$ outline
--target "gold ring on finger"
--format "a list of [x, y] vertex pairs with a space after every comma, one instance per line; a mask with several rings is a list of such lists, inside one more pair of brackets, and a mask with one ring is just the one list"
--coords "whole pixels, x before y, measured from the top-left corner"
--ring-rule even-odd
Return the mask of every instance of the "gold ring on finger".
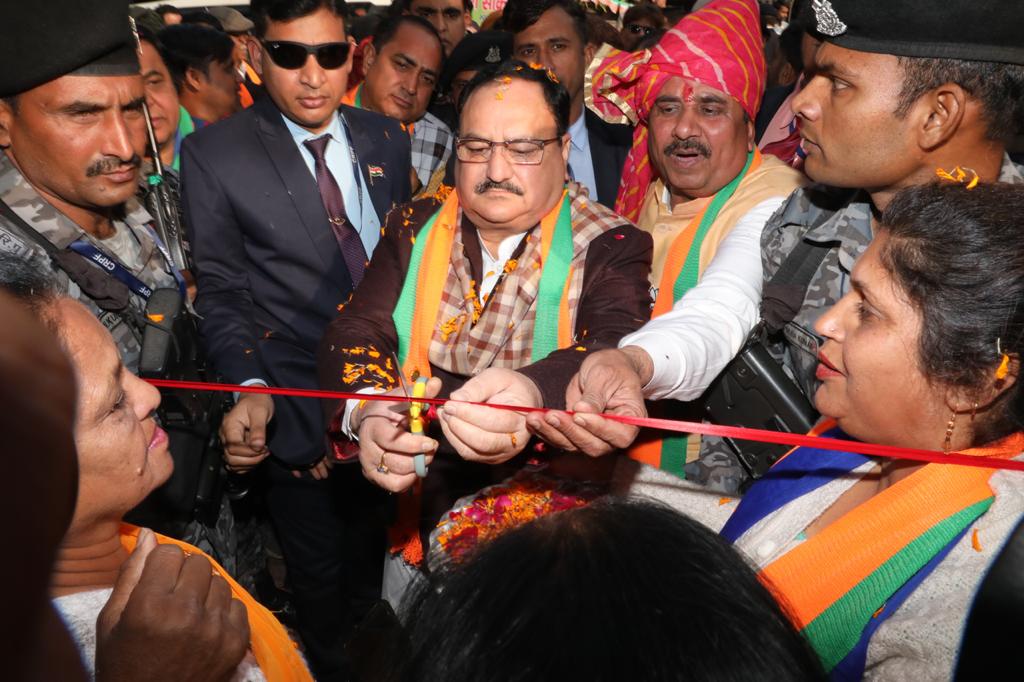
[[383, 474], [388, 474], [390, 470], [385, 461], [386, 453], [382, 452], [379, 462], [376, 468], [376, 472]]

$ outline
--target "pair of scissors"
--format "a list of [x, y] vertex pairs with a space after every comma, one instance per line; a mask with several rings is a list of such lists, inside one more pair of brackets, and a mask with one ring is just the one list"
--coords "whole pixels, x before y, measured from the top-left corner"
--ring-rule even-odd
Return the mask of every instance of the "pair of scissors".
[[[424, 434], [424, 419], [422, 415], [423, 403], [412, 401], [409, 405], [409, 412], [410, 430], [412, 434], [420, 435]], [[428, 378], [423, 376], [414, 376], [411, 398], [421, 398], [425, 396]], [[413, 461], [416, 475], [420, 478], [425, 478], [428, 470], [424, 453], [414, 454]], [[399, 378], [401, 387], [407, 399], [411, 396], [404, 376], [399, 368]], [[394, 357], [396, 367], [400, 368], [397, 357]]]

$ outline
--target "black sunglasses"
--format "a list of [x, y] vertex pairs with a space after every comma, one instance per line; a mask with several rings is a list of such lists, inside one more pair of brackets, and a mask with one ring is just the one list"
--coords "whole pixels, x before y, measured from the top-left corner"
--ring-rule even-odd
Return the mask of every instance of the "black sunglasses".
[[643, 34], [645, 36], [652, 34], [656, 29], [652, 27], [642, 25], [633, 23], [628, 25], [626, 27], [629, 32], [635, 35]]
[[321, 68], [331, 70], [340, 68], [346, 61], [351, 44], [347, 42], [338, 42], [309, 45], [302, 43], [286, 41], [261, 41], [272, 61], [279, 67], [291, 70], [299, 69], [305, 64], [310, 54], [315, 55], [317, 62]]

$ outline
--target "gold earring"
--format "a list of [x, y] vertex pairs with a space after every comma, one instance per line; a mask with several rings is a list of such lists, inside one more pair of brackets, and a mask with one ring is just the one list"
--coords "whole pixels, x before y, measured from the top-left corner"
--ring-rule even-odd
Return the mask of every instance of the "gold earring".
[[954, 432], [957, 413], [954, 411], [951, 416], [951, 418], [947, 424], [943, 449], [943, 454], [949, 454], [951, 447], [951, 440]]
[[971, 414], [971, 421], [973, 424], [976, 414], [979, 404], [976, 400], [973, 404]]

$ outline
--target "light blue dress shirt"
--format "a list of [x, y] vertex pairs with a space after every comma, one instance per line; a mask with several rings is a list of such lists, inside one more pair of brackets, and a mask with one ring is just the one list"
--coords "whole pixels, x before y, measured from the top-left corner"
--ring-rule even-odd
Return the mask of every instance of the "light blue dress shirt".
[[368, 185], [364, 174], [360, 171], [360, 183], [356, 184], [349, 142], [339, 114], [335, 114], [328, 128], [320, 133], [313, 133], [297, 125], [282, 114], [283, 119], [304, 162], [315, 180], [315, 160], [312, 154], [304, 145], [305, 141], [326, 135], [330, 135], [332, 139], [326, 148], [325, 157], [328, 168], [341, 189], [348, 219], [358, 232], [368, 257], [372, 255], [374, 249], [379, 241], [381, 224], [368, 192]]
[[590, 197], [596, 201], [597, 195], [596, 179], [594, 170], [584, 112], [569, 128], [571, 138], [569, 158], [569, 163], [574, 180], [583, 185], [588, 189]]

